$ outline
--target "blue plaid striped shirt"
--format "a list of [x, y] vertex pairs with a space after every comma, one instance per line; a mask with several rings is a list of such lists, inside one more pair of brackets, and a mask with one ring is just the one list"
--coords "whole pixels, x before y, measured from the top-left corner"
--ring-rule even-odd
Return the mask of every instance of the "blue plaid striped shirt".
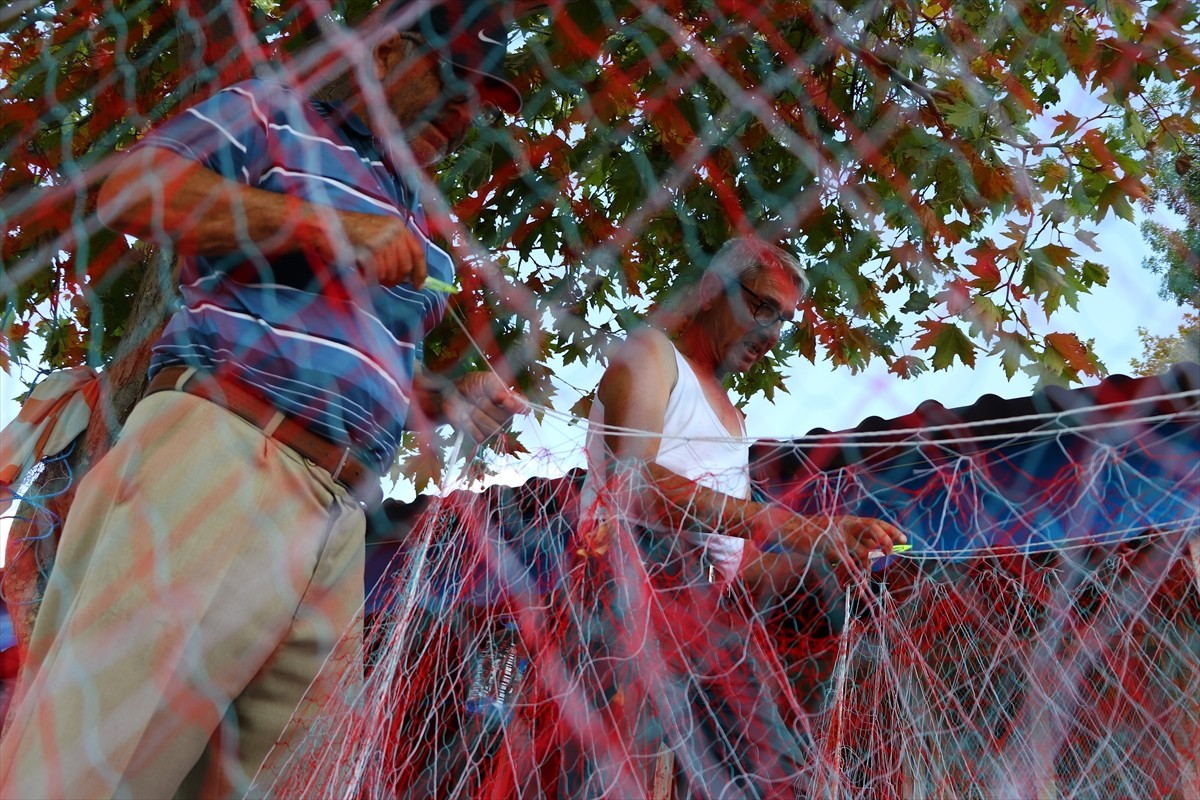
[[[243, 251], [220, 257], [185, 258], [181, 278], [182, 307], [172, 316], [153, 350], [150, 375], [167, 366], [192, 366], [236, 378], [253, 387], [285, 413], [305, 423], [315, 433], [341, 445], [352, 445], [365, 462], [382, 472], [395, 461], [410, 401], [414, 367], [423, 337], [443, 317], [447, 298], [431, 290], [417, 291], [407, 284], [387, 287], [368, 281], [354, 264], [319, 263], [314, 255], [300, 252], [266, 258], [248, 241]], [[424, 212], [415, 191], [389, 169], [365, 123], [352, 115], [338, 125], [331, 120], [332, 107], [309, 100], [283, 84], [253, 79], [236, 85], [183, 112], [151, 133], [138, 147], [164, 147], [234, 181], [340, 210], [397, 216], [424, 240], [429, 276], [453, 282], [454, 261], [426, 237]]]

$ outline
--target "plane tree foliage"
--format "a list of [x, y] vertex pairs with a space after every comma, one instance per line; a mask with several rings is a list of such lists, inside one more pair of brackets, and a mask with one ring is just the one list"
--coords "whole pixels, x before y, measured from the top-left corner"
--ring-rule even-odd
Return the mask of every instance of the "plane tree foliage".
[[[429, 360], [444, 372], [503, 360], [529, 392], [545, 398], [555, 364], [600, 361], [612, 341], [692, 282], [714, 250], [731, 235], [755, 234], [780, 241], [800, 257], [814, 282], [796, 330], [774, 358], [734, 384], [741, 397], [781, 388], [781, 361], [798, 356], [858, 370], [877, 358], [902, 377], [994, 355], [1008, 377], [1023, 369], [1043, 382], [1072, 383], [1104, 371], [1089, 342], [1056, 324], [1056, 311], [1079, 304], [1110, 275], [1095, 259], [1097, 225], [1112, 216], [1128, 219], [1149, 196], [1147, 166], [1157, 158], [1193, 158], [1200, 93], [1200, 36], [1195, 3], [848, 0], [837, 3], [723, 0], [518, 2], [504, 7], [516, 24], [507, 67], [526, 98], [524, 112], [503, 129], [478, 131], [434, 178], [444, 198], [436, 228], [465, 259], [454, 315], [428, 343]], [[130, 376], [145, 370], [145, 343], [170, 300], [170, 254], [105, 230], [94, 215], [95, 190], [114, 154], [186, 104], [239, 77], [291, 67], [329, 41], [330, 24], [359, 22], [374, 4], [113, 0], [14, 4], [0, 13], [0, 218], [4, 223], [0, 367], [42, 370], [131, 359]]]
[[1166, 335], [1153, 335], [1144, 327], [1137, 327], [1137, 334], [1143, 346], [1142, 358], [1134, 358], [1131, 363], [1133, 374], [1139, 376], [1150, 376], [1163, 374], [1176, 364], [1188, 362], [1200, 362], [1200, 312], [1186, 312], [1174, 332]]
[[[1160, 213], [1149, 216], [1141, 222], [1141, 229], [1150, 252], [1142, 264], [1161, 278], [1160, 295], [1185, 307], [1200, 308], [1200, 135], [1191, 127], [1174, 133], [1163, 147], [1146, 139], [1149, 200], [1152, 210]], [[1147, 105], [1136, 125], [1127, 126], [1126, 135], [1137, 143], [1143, 131], [1155, 124], [1154, 114], [1195, 111], [1188, 104], [1189, 93], [1181, 86], [1174, 87], [1178, 102], [1166, 87], [1156, 86], [1150, 91], [1154, 102]]]

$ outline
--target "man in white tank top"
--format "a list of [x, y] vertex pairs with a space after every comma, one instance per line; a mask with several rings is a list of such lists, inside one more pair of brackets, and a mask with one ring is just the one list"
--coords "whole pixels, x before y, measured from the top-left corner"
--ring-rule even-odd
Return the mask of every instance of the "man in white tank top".
[[[654, 642], [664, 652], [675, 651], [692, 677], [685, 711], [646, 692], [687, 793], [703, 796], [794, 796], [807, 761], [763, 687], [746, 648], [747, 624], [718, 599], [738, 579], [757, 589], [796, 579], [791, 565], [822, 557], [841, 575], [866, 567], [870, 550], [889, 552], [906, 537], [889, 523], [865, 518], [807, 519], [781, 506], [751, 502], [748, 463], [749, 446], [742, 413], [730, 402], [723, 380], [732, 373], [748, 371], [771, 351], [794, 314], [807, 282], [798, 263], [783, 250], [756, 240], [740, 239], [727, 243], [714, 258], [699, 283], [677, 307], [674, 324], [635, 331], [613, 355], [597, 391], [589, 423], [589, 476], [583, 492], [585, 518], [623, 520], [642, 532], [633, 534], [647, 569], [650, 601], [669, 630], [653, 630]], [[661, 783], [662, 757], [655, 768]]]

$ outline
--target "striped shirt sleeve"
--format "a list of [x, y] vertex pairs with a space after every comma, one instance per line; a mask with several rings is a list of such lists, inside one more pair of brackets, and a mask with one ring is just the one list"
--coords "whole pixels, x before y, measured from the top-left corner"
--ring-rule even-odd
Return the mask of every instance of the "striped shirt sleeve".
[[252, 186], [268, 166], [261, 162], [269, 151], [266, 145], [267, 120], [262, 109], [269, 107], [266, 101], [267, 86], [260, 81], [248, 81], [225, 90], [179, 113], [172, 119], [157, 128], [139, 143], [138, 147], [160, 147], [192, 160], [224, 177]]

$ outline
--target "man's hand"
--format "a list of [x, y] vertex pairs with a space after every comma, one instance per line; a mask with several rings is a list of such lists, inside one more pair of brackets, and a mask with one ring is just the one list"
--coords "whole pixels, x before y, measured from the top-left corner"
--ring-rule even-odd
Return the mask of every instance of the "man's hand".
[[[396, 217], [352, 212], [341, 212], [339, 216], [343, 232], [357, 265], [381, 285], [391, 286], [407, 282], [417, 289], [423, 288], [427, 273], [424, 243], [420, 237], [411, 231], [403, 220]], [[328, 258], [337, 259], [339, 255], [336, 241], [327, 243], [328, 252], [321, 253]]]
[[780, 542], [789, 549], [821, 554], [840, 577], [852, 576], [868, 565], [870, 552], [877, 550], [888, 556], [895, 545], [907, 543], [907, 536], [892, 524], [879, 519], [853, 516], [832, 517], [823, 521], [819, 518], [794, 516], [788, 523], [780, 527]]
[[334, 210], [277, 192], [254, 188], [228, 179], [191, 160], [156, 146], [132, 151], [116, 160], [98, 195], [98, 214], [107, 226], [140, 239], [169, 241], [179, 254], [205, 256], [257, 252], [266, 256], [310, 250], [327, 263], [352, 264], [387, 287], [408, 281], [420, 290], [427, 275], [424, 242], [399, 217]]
[[852, 516], [832, 517], [832, 530], [823, 538], [826, 543], [824, 549], [827, 557], [835, 559], [849, 558], [861, 563], [867, 562], [871, 551], [882, 551], [884, 555], [890, 555], [894, 545], [907, 543], [907, 536], [893, 525], [880, 519]]
[[508, 389], [494, 373], [487, 371], [470, 372], [456, 380], [452, 389], [447, 392], [443, 402], [442, 417], [457, 429], [463, 431], [476, 442], [483, 441], [508, 425], [514, 415], [528, 413], [530, 407], [521, 396]]

